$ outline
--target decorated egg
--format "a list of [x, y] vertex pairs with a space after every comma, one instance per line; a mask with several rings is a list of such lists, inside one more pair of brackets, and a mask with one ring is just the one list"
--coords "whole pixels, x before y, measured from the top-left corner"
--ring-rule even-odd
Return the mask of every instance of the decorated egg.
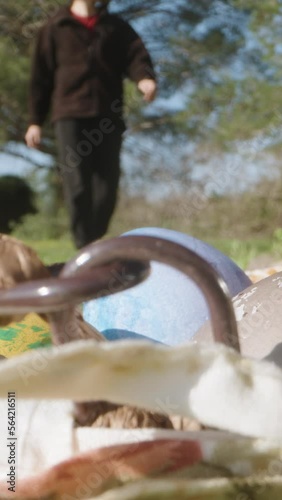
[[[110, 340], [129, 338], [140, 338], [140, 335], [168, 345], [175, 345], [190, 340], [209, 317], [209, 312], [203, 296], [196, 284], [184, 274], [170, 266], [155, 262], [151, 262], [151, 275], [144, 282], [133, 288], [114, 295], [90, 301], [84, 305], [84, 319], [93, 325]], [[231, 260], [219, 251], [208, 244], [183, 233], [162, 228], [143, 228], [130, 231], [124, 235], [139, 235], [159, 237], [179, 244], [193, 251], [206, 260], [219, 274], [225, 281], [229, 289], [230, 295], [233, 296], [249, 286], [251, 282], [244, 272]]]
[[[282, 366], [282, 351], [281, 347], [282, 339], [282, 271], [268, 277], [250, 286], [233, 298], [233, 304], [236, 316], [241, 349], [243, 355], [259, 359], [266, 357], [271, 360]], [[200, 341], [207, 341], [212, 339], [211, 328], [209, 321], [200, 330], [195, 336], [193, 340]]]

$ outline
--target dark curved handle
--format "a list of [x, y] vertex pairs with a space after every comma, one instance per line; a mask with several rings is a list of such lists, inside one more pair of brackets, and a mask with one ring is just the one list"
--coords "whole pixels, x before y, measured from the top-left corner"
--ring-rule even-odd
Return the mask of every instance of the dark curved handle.
[[132, 287], [144, 281], [150, 272], [150, 267], [149, 262], [132, 261], [132, 259], [126, 262], [120, 261], [100, 266], [85, 273], [84, 269], [80, 269], [80, 274], [75, 276], [52, 278], [41, 280], [36, 280], [23, 283], [9, 289], [0, 290], [0, 315], [35, 312], [46, 313], [64, 310], [71, 305], [75, 305], [92, 298], [96, 298], [113, 294]]
[[[35, 281], [0, 292], [0, 314], [32, 311], [43, 312], [49, 312], [64, 309], [70, 305], [79, 303], [84, 300], [114, 293], [133, 286], [144, 279], [148, 275], [149, 265], [144, 263], [153, 260], [173, 266], [184, 273], [196, 283], [203, 293], [209, 307], [214, 338], [215, 341], [224, 343], [240, 351], [236, 320], [226, 285], [209, 264], [194, 252], [180, 245], [164, 239], [148, 236], [124, 236], [94, 243], [81, 250], [78, 255], [64, 266], [58, 278], [40, 281]], [[118, 280], [113, 274], [117, 270], [127, 269], [129, 279]], [[128, 273], [128, 265], [131, 266], [131, 272]], [[108, 283], [115, 283], [114, 289]], [[138, 273], [135, 266], [139, 266]]]
[[194, 252], [176, 243], [160, 238], [149, 236], [136, 236], [125, 236], [103, 241], [89, 245], [80, 251], [78, 255], [67, 263], [61, 272], [61, 276], [67, 276], [79, 274], [84, 269], [90, 269], [94, 266], [112, 262], [118, 259], [128, 259], [153, 260], [170, 265], [183, 272], [195, 282], [201, 290], [207, 302], [210, 312], [214, 340], [232, 347], [240, 352], [239, 340], [236, 321], [228, 290], [224, 281], [206, 261]]

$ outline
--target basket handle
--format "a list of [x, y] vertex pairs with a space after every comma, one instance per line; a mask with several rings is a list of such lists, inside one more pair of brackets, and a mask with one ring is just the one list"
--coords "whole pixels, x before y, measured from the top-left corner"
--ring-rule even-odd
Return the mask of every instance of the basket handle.
[[77, 256], [68, 262], [61, 271], [61, 277], [77, 275], [83, 270], [107, 263], [113, 262], [117, 259], [139, 259], [143, 261], [153, 260], [173, 266], [185, 274], [195, 282], [201, 290], [206, 300], [210, 311], [213, 335], [215, 341], [220, 342], [232, 347], [240, 352], [239, 340], [236, 319], [227, 286], [224, 281], [204, 259], [194, 252], [179, 244], [161, 238], [149, 236], [126, 236], [105, 240], [89, 245], [80, 251]]
[[25, 313], [32, 311], [49, 313], [62, 310], [88, 299], [112, 294], [131, 287], [143, 281], [149, 275], [149, 261], [153, 260], [173, 266], [185, 274], [195, 282], [201, 290], [207, 302], [210, 312], [214, 341], [223, 343], [240, 351], [239, 341], [236, 320], [226, 284], [222, 279], [208, 263], [194, 252], [176, 243], [160, 238], [148, 236], [123, 236], [93, 243], [83, 249], [63, 267], [57, 278], [53, 278], [21, 284], [11, 289], [0, 291], [0, 314]]

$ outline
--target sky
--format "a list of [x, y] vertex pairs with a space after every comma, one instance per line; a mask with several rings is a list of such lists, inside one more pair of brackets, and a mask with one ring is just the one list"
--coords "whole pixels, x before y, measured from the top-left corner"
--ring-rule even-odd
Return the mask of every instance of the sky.
[[[239, 192], [252, 186], [267, 174], [268, 178], [274, 178], [278, 176], [280, 171], [280, 163], [274, 155], [267, 151], [267, 146], [281, 141], [282, 129], [270, 139], [255, 138], [247, 141], [239, 141], [232, 152], [221, 153], [203, 161], [196, 159], [195, 149], [192, 142], [187, 141], [187, 165], [192, 166], [192, 173], [190, 181], [187, 177], [187, 183], [204, 183], [206, 187], [206, 194]], [[164, 157], [160, 155], [159, 160], [163, 172], [172, 170], [169, 175], [169, 182], [164, 178], [155, 178], [151, 171], [154, 165], [146, 164], [146, 175], [138, 175], [138, 171], [142, 173], [144, 169], [144, 158], [138, 160], [135, 156], [123, 152], [122, 159], [122, 164], [125, 175], [124, 186], [128, 194], [135, 195], [144, 194], [151, 202], [173, 194], [178, 195], [183, 187], [182, 182], [177, 181], [173, 174], [176, 159], [172, 160], [167, 154], [165, 166]], [[7, 149], [24, 154], [25, 160], [11, 154], [0, 154], [0, 175], [18, 175], [25, 178], [34, 168], [34, 163], [28, 160], [29, 156], [35, 162], [47, 168], [53, 164], [52, 157], [39, 151], [32, 150], [21, 144], [17, 145], [10, 143]], [[149, 140], [145, 140], [142, 148], [147, 154], [147, 162], [149, 159], [152, 146]], [[128, 148], [134, 147], [134, 138], [131, 146], [129, 136], [126, 140]], [[40, 182], [40, 190], [42, 186]]]
[[[6, 149], [7, 153], [0, 154], [0, 175], [4, 175], [8, 174], [13, 175], [18, 175], [24, 177], [34, 168], [34, 164], [39, 164], [47, 167], [52, 165], [53, 161], [50, 155], [45, 154], [39, 151], [33, 150], [27, 147], [23, 144], [16, 144], [11, 142], [7, 144]], [[17, 155], [21, 155], [25, 158], [21, 158]]]
[[12, 175], [25, 176], [25, 175], [30, 169], [30, 163], [26, 161], [11, 155], [5, 154], [0, 154], [0, 175], [4, 175], [8, 174]]

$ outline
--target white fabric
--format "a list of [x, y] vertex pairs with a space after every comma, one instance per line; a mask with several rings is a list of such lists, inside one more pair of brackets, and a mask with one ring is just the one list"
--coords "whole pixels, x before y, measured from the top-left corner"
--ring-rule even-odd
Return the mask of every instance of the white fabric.
[[[7, 480], [8, 438], [7, 393], [16, 391], [16, 402], [17, 472], [19, 480], [33, 476], [83, 452], [114, 444], [135, 443], [161, 438], [170, 439], [191, 439], [199, 442], [206, 461], [211, 458], [215, 448], [222, 439], [225, 447], [233, 447], [231, 468], [242, 467], [240, 456], [252, 456], [266, 451], [277, 458], [281, 456], [282, 382], [282, 371], [271, 363], [246, 359], [222, 345], [204, 345], [192, 344], [171, 348], [133, 341], [99, 344], [94, 341], [79, 341], [59, 347], [32, 351], [0, 363], [0, 423], [1, 427], [0, 466], [0, 481]], [[72, 405], [71, 399], [84, 400], [107, 399], [112, 401], [137, 405], [153, 410], [193, 417], [210, 426], [239, 433], [243, 435], [275, 439], [268, 441], [247, 439], [222, 432], [179, 432], [155, 429], [128, 430], [85, 428], [73, 428]]]
[[[18, 479], [39, 473], [43, 470], [56, 464], [70, 457], [74, 453], [73, 444], [73, 423], [71, 415], [72, 403], [68, 401], [24, 400], [17, 400], [16, 405], [16, 443], [17, 469]], [[7, 478], [9, 449], [7, 445], [12, 440], [8, 441], [8, 423], [7, 400], [2, 399], [0, 402], [0, 421], [1, 435], [0, 458], [0, 480]]]
[[209, 426], [249, 436], [282, 439], [282, 370], [270, 363], [243, 358], [234, 351], [221, 345], [189, 344], [171, 348], [134, 341], [98, 344], [94, 341], [77, 341], [58, 348], [54, 347], [28, 352], [22, 355], [0, 363], [0, 397], [7, 398], [7, 391], [15, 391], [18, 398], [49, 399], [67, 399], [81, 401], [104, 399], [114, 402], [135, 405], [152, 410], [195, 418], [201, 422]]

